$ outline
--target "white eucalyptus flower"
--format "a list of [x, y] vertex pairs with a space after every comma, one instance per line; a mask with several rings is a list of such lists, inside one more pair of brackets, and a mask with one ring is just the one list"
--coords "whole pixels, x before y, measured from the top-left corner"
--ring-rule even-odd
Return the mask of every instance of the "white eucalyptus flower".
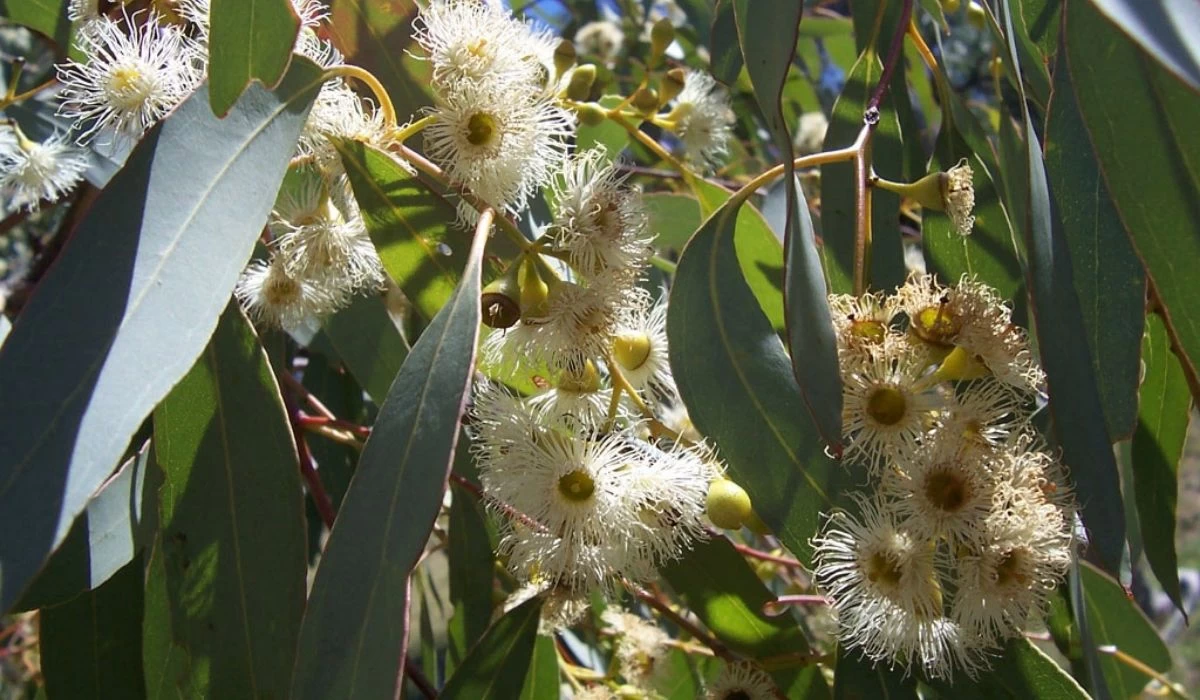
[[718, 84], [708, 73], [689, 69], [686, 73], [683, 89], [676, 98], [674, 108], [667, 118], [675, 122], [674, 130], [682, 139], [688, 158], [698, 166], [709, 169], [714, 168], [720, 164], [728, 153], [728, 143], [731, 137], [735, 116], [731, 108], [727, 90]]
[[82, 178], [88, 166], [87, 154], [69, 141], [66, 133], [58, 133], [42, 142], [30, 140], [19, 131], [13, 133], [5, 132], [0, 141], [0, 193], [13, 209], [23, 208], [29, 211], [37, 209], [41, 201], [56, 201], [73, 188]]
[[136, 138], [180, 103], [198, 86], [203, 76], [200, 68], [202, 56], [197, 44], [177, 27], [161, 25], [155, 13], [137, 14], [121, 22], [105, 19], [95, 20], [88, 31], [80, 35], [79, 47], [85, 57], [82, 62], [71, 60], [57, 68], [62, 85], [59, 115], [87, 124], [78, 140], [85, 144], [102, 130], [113, 130], [118, 139], [126, 137]]
[[529, 196], [548, 182], [567, 154], [566, 139], [572, 134], [573, 118], [551, 100], [513, 94], [463, 83], [453, 92], [445, 95], [431, 113], [436, 119], [423, 131], [428, 156], [443, 168], [452, 182], [466, 187], [488, 204], [514, 213], [522, 209]]

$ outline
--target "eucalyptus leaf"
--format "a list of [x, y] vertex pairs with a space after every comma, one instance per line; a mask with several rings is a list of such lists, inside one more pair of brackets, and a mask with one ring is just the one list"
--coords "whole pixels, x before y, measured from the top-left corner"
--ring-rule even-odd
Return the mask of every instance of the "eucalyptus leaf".
[[479, 235], [472, 245], [460, 285], [414, 346], [387, 394], [366, 444], [316, 574], [302, 628], [290, 695], [295, 698], [362, 697], [391, 697], [399, 691], [408, 637], [409, 577], [425, 545], [442, 502], [474, 364], [480, 317], [480, 271], [485, 235]]
[[161, 398], [187, 372], [207, 341], [264, 224], [321, 78], [318, 67], [299, 59], [274, 93], [253, 85], [224, 120], [214, 118], [203, 88], [146, 136], [94, 204], [32, 296], [0, 352], [0, 396], [21, 398], [0, 403], [0, 527], [24, 533], [21, 538], [0, 540], [0, 611], [9, 608], [121, 457], [130, 437]]
[[444, 700], [507, 700], [521, 696], [536, 650], [542, 601], [540, 597], [534, 597], [506, 613], [491, 625], [484, 636], [471, 650], [467, 657], [447, 682], [438, 696]]
[[305, 539], [303, 494], [294, 440], [274, 373], [250, 325], [235, 301], [230, 301], [204, 354], [154, 412], [155, 452], [164, 477], [159, 497], [160, 528], [146, 574], [145, 639], [144, 659], [151, 697], [284, 697], [306, 592], [307, 544]]
[[1139, 391], [1138, 425], [1132, 440], [1133, 485], [1145, 556], [1159, 582], [1172, 601], [1183, 611], [1175, 546], [1179, 468], [1189, 427], [1192, 402], [1182, 367], [1172, 351], [1165, 325], [1157, 315], [1149, 315], [1146, 321], [1146, 331], [1142, 345], [1142, 359], [1145, 367], [1144, 378]]
[[251, 82], [257, 80], [269, 88], [274, 87], [282, 78], [289, 64], [300, 27], [300, 19], [289, 0], [211, 0], [208, 68], [211, 107], [216, 116], [224, 116]]
[[712, 215], [695, 234], [680, 259], [670, 297], [667, 326], [671, 364], [680, 393], [698, 431], [714, 440], [730, 469], [730, 476], [747, 490], [757, 512], [789, 548], [806, 563], [811, 555], [809, 539], [819, 526], [819, 512], [832, 506], [843, 487], [844, 469], [825, 456], [821, 441], [806, 415], [804, 402], [782, 342], [756, 301], [739, 264], [734, 225], [739, 212], [725, 208]]

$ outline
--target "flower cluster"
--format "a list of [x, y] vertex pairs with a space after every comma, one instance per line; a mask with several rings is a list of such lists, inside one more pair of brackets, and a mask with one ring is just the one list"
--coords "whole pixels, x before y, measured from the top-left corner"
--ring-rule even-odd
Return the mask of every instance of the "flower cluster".
[[678, 400], [667, 357], [664, 304], [654, 304], [638, 283], [649, 256], [649, 239], [640, 194], [627, 188], [603, 152], [591, 151], [563, 160], [554, 190], [554, 219], [539, 239], [484, 291], [484, 316], [494, 329], [484, 343], [487, 364], [539, 379], [540, 389], [531, 396], [518, 396], [494, 382], [477, 383], [472, 414], [476, 454], [484, 489], [491, 498], [523, 515], [518, 519], [506, 514], [500, 550], [517, 580], [583, 599], [591, 590], [606, 590], [621, 579], [640, 581], [650, 577], [659, 563], [679, 556], [702, 531], [708, 483], [721, 472], [708, 450], [672, 435], [663, 423]]
[[1031, 616], [1041, 611], [1070, 563], [1075, 514], [1063, 468], [1041, 443], [1029, 421], [1043, 378], [1030, 353], [1026, 338], [995, 291], [966, 276], [953, 287], [943, 287], [930, 275], [914, 276], [893, 295], [831, 296], [844, 387], [844, 439], [847, 459], [868, 468], [870, 492], [855, 494], [853, 511], [833, 512], [815, 541], [816, 581], [831, 599], [842, 643], [874, 660], [939, 677], [949, 677], [956, 668], [973, 676], [1009, 638], [1019, 634]]

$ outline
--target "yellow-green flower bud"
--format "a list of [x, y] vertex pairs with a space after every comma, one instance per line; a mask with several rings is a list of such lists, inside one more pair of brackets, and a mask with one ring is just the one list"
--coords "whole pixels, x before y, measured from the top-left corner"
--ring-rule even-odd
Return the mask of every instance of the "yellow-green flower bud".
[[710, 484], [706, 502], [707, 515], [714, 525], [726, 529], [739, 529], [750, 519], [754, 517], [751, 500], [745, 490], [735, 483], [727, 479], [720, 478], [715, 480]]
[[967, 19], [969, 23], [978, 29], [983, 29], [986, 24], [987, 18], [987, 13], [983, 6], [974, 0], [970, 0], [967, 9]]
[[566, 89], [566, 94], [568, 98], [574, 101], [586, 101], [589, 97], [591, 89], [596, 77], [596, 66], [589, 64], [579, 66], [572, 72]]
[[576, 49], [573, 41], [566, 39], [562, 39], [559, 43], [554, 52], [554, 64], [556, 73], [556, 77], [562, 77], [574, 65], [577, 57]]
[[521, 294], [520, 287], [516, 275], [519, 265], [512, 265], [505, 274], [488, 284], [481, 293], [481, 306], [483, 322], [490, 327], [501, 329], [508, 328], [516, 324], [521, 314], [520, 300]]
[[961, 0], [941, 0], [942, 9], [947, 13], [955, 13], [961, 8]]
[[607, 117], [604, 109], [596, 104], [590, 103], [586, 103], [575, 107], [575, 111], [578, 116], [581, 123], [587, 126], [597, 126], [603, 123]]
[[532, 261], [526, 261], [523, 267], [524, 271], [520, 285], [520, 306], [523, 318], [537, 317], [546, 314], [550, 290], [546, 281], [541, 277], [537, 265]]
[[647, 88], [639, 88], [634, 94], [631, 99], [632, 106], [640, 112], [649, 115], [657, 111], [660, 103], [657, 93], [653, 89]]
[[593, 393], [600, 390], [601, 386], [600, 376], [594, 363], [589, 359], [580, 371], [565, 370], [559, 378], [557, 384], [559, 390], [578, 394]]
[[683, 90], [686, 78], [685, 72], [679, 68], [675, 68], [666, 72], [661, 81], [659, 90], [661, 102], [665, 104], [674, 99]]
[[667, 49], [672, 43], [675, 37], [675, 28], [667, 18], [661, 18], [653, 26], [651, 30], [651, 50], [650, 65], [656, 65], [661, 59]]

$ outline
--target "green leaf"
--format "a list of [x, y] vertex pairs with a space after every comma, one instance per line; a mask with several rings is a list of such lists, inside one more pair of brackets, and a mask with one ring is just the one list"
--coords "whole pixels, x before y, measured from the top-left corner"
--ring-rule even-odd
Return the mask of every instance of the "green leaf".
[[69, 533], [16, 605], [15, 610], [30, 610], [63, 603], [81, 593], [98, 587], [131, 561], [154, 536], [156, 524], [156, 508], [144, 499], [148, 493], [153, 501], [158, 479], [150, 464], [150, 451], [148, 442], [133, 456], [129, 458], [89, 501], [84, 511], [76, 519]]
[[836, 453], [841, 451], [843, 390], [838, 360], [837, 343], [827, 300], [828, 296], [809, 208], [798, 179], [793, 178], [784, 182], [793, 182], [795, 208], [788, 220], [793, 223], [786, 248], [787, 263], [785, 285], [788, 343], [793, 370], [809, 413], [824, 441]]
[[0, 401], [0, 526], [23, 536], [0, 540], [0, 611], [9, 608], [121, 457], [131, 437], [157, 402], [188, 370], [205, 345], [264, 224], [321, 78], [313, 63], [298, 59], [275, 93], [253, 86], [224, 121], [213, 116], [204, 90], [199, 91], [144, 137], [120, 172], [109, 183], [39, 285], [0, 351], [0, 395], [22, 399]]
[[535, 596], [507, 613], [488, 628], [487, 632], [449, 679], [438, 696], [444, 700], [507, 700], [518, 696], [524, 687], [537, 644], [542, 600]]
[[[742, 205], [736, 215], [736, 225], [734, 241], [738, 262], [744, 277], [760, 306], [775, 330], [782, 332], [786, 326], [783, 299], [784, 277], [784, 258], [782, 245], [759, 210], [748, 203]], [[703, 180], [697, 180], [697, 190], [702, 211], [713, 212], [729, 200], [730, 193], [723, 188]]]
[[230, 301], [204, 354], [154, 412], [155, 453], [163, 474], [159, 534], [146, 575], [145, 662], [151, 697], [285, 697], [304, 604], [307, 560], [302, 486], [292, 433], [271, 365], [236, 302]]
[[731, 476], [749, 492], [757, 513], [795, 554], [807, 562], [812, 553], [808, 540], [819, 527], [818, 512], [831, 506], [840, 489], [844, 470], [825, 456], [822, 444], [805, 415], [804, 402], [792, 372], [791, 362], [767, 315], [762, 312], [742, 272], [735, 249], [733, 223], [737, 212], [723, 209], [710, 217], [693, 237], [681, 256], [668, 307], [668, 331], [671, 363], [680, 393], [698, 430], [715, 441], [730, 469]]
[[[1050, 395], [1049, 408], [1055, 434], [1079, 495], [1084, 523], [1091, 533], [1090, 546], [1109, 571], [1119, 571], [1125, 544], [1125, 527], [1119, 473], [1107, 431], [1079, 302], [1074, 288], [1071, 258], [1057, 212], [1052, 201], [1041, 149], [1026, 105], [1022, 101], [1029, 186], [1027, 237], [1029, 257], [1026, 271], [1039, 342], [1039, 348]], [[1006, 3], [1003, 16], [1009, 41], [1008, 59], [1019, 69], [1012, 26], [1011, 11]]]
[[554, 636], [538, 635], [527, 675], [520, 696], [520, 700], [558, 700], [560, 693], [558, 655], [555, 643]]
[[1200, 26], [1200, 10], [1190, 0], [1166, 0], [1162, 2], [1148, 3], [1138, 0], [1090, 0], [1118, 30], [1138, 43], [1141, 49], [1147, 52], [1179, 79], [1187, 83], [1194, 90], [1200, 91], [1200, 43], [1193, 32], [1189, 32], [1184, 29]]
[[1192, 401], [1182, 368], [1171, 350], [1167, 331], [1160, 317], [1150, 314], [1142, 347], [1145, 375], [1139, 394], [1138, 424], [1132, 443], [1133, 486], [1146, 558], [1164, 590], [1182, 611], [1175, 544], [1178, 470], [1188, 430]]
[[376, 404], [382, 403], [392, 382], [408, 354], [410, 348], [389, 313], [383, 296], [370, 295], [356, 297], [351, 304], [325, 320], [322, 331], [338, 356]]
[[839, 646], [834, 677], [834, 687], [833, 696], [835, 700], [874, 700], [878, 698], [884, 698], [888, 700], [917, 700], [916, 678], [902, 674], [899, 670], [887, 668], [885, 664], [871, 662], [865, 658], [856, 650], [845, 650]]
[[[464, 658], [467, 650], [479, 640], [485, 631], [493, 609], [493, 552], [483, 509], [477, 498], [461, 488], [454, 488], [449, 518], [449, 539], [448, 548], [450, 599], [454, 606], [454, 615], [449, 624], [450, 659], [456, 666]], [[462, 436], [455, 454], [462, 454], [469, 445]]]
[[40, 612], [40, 649], [41, 667], [48, 696], [55, 698], [120, 698], [132, 700], [146, 697], [142, 668], [142, 560], [136, 556], [102, 585], [63, 604], [46, 608]]
[[486, 234], [474, 240], [460, 286], [417, 341], [385, 398], [317, 570], [303, 624], [292, 685], [292, 698], [392, 697], [402, 674], [408, 629], [409, 576], [424, 547], [442, 501], [473, 366], [480, 321], [480, 266]]
[[739, 43], [735, 11], [736, 0], [717, 0], [713, 11], [713, 18], [709, 33], [710, 61], [710, 71], [717, 80], [729, 86], [735, 85], [744, 64], [743, 53]]
[[1055, 91], [1046, 126], [1046, 167], [1059, 209], [1063, 234], [1068, 248], [1089, 351], [1109, 435], [1116, 440], [1129, 438], [1137, 422], [1137, 391], [1140, 367], [1139, 352], [1145, 311], [1146, 285], [1144, 272], [1102, 180], [1073, 95], [1064, 60], [1055, 72]]
[[301, 23], [290, 0], [211, 0], [208, 74], [211, 107], [214, 114], [222, 118], [252, 81], [257, 80], [271, 89], [283, 78], [289, 64]]
[[[616, 159], [628, 143], [630, 137], [627, 131], [619, 123], [606, 119], [599, 124], [595, 125], [579, 124], [576, 135], [576, 151], [582, 153], [595, 148], [604, 148], [609, 159]], [[624, 99], [621, 95], [605, 95], [598, 100], [599, 104], [606, 108], [613, 108], [623, 103]], [[629, 120], [637, 126], [636, 120]]]
[[[821, 229], [823, 240], [822, 255], [831, 293], [850, 293], [853, 289], [854, 252], [856, 232], [855, 171], [853, 162], [821, 165]], [[877, 189], [872, 194], [871, 225], [873, 237], [867, 281], [871, 289], [889, 290], [903, 283], [906, 275], [898, 223], [899, 215], [899, 196]], [[852, 144], [863, 127], [864, 108], [881, 73], [881, 63], [873, 49], [866, 49], [850, 69], [845, 85], [834, 106], [825, 140], [825, 148], [842, 148]], [[880, 107], [880, 121], [873, 138], [873, 165], [881, 176], [890, 178], [903, 177], [903, 153], [899, 124], [890, 94]]]
[[[945, 213], [926, 210], [922, 212], [922, 237], [931, 271], [935, 271], [947, 282], [953, 283], [964, 274], [972, 274], [997, 289], [1003, 297], [1019, 301], [1022, 297], [1023, 274], [1012, 224], [1001, 200], [1001, 171], [987, 136], [979, 122], [951, 87], [940, 69], [934, 74], [938, 95], [943, 105], [942, 122], [930, 170], [947, 171], [966, 158], [974, 173], [976, 203], [974, 231], [968, 236], [958, 235]], [[1024, 157], [1016, 165], [1023, 167]]]
[[[725, 537], [717, 537], [705, 542], [699, 542], [682, 559], [672, 562], [662, 569], [662, 574], [676, 592], [714, 635], [734, 651], [761, 660], [768, 657], [793, 655], [801, 659], [811, 652], [805, 636], [792, 617], [786, 613], [777, 617], [769, 617], [763, 613], [763, 606], [775, 598]], [[828, 689], [818, 668], [812, 664], [804, 665], [792, 664], [773, 674], [778, 685], [793, 692], [802, 687], [806, 689], [802, 697], [813, 698], [828, 696]]]
[[12, 22], [29, 28], [54, 41], [63, 54], [70, 46], [72, 36], [72, 25], [67, 16], [68, 3], [61, 0], [0, 0], [0, 15]]
[[1120, 584], [1087, 563], [1082, 563], [1080, 569], [1083, 593], [1093, 642], [1099, 650], [1100, 665], [1107, 686], [1114, 698], [1135, 698], [1152, 678], [1131, 666], [1114, 659], [1113, 649], [1127, 655], [1160, 673], [1166, 672], [1171, 666], [1171, 655], [1152, 624], [1145, 616]]
[[649, 230], [655, 234], [655, 246], [661, 249], [682, 250], [687, 241], [700, 226], [701, 218], [699, 202], [693, 197], [688, 195], [668, 193], [652, 193], [644, 196], [643, 201], [649, 215]]
[[468, 234], [456, 226], [457, 211], [444, 198], [432, 192], [390, 155], [360, 142], [344, 141], [337, 145], [369, 233], [375, 243], [386, 271], [425, 318], [432, 319], [452, 295], [466, 264], [470, 239]]
[[1089, 696], [1057, 663], [1025, 638], [1016, 638], [1009, 641], [1000, 656], [993, 661], [991, 671], [975, 679], [956, 675], [953, 684], [942, 681], [933, 684], [947, 697], [967, 697], [991, 700], [1026, 700], [1030, 698], [1041, 700], [1088, 700]]
[[1169, 332], [1182, 352], [1181, 360], [1191, 384], [1196, 387], [1196, 363], [1200, 355], [1200, 277], [1183, 261], [1200, 260], [1200, 142], [1192, 125], [1200, 107], [1200, 97], [1144, 56], [1130, 40], [1113, 28], [1089, 2], [1072, 2], [1067, 5], [1065, 30], [1066, 52], [1074, 95], [1108, 192], [1162, 303]]
[[432, 70], [427, 62], [413, 56], [409, 51], [417, 49], [413, 38], [413, 21], [419, 9], [414, 0], [389, 0], [385, 4], [374, 0], [331, 0], [329, 26], [333, 41], [350, 63], [368, 70], [382, 82], [400, 114], [412, 114], [433, 103], [429, 84]]

